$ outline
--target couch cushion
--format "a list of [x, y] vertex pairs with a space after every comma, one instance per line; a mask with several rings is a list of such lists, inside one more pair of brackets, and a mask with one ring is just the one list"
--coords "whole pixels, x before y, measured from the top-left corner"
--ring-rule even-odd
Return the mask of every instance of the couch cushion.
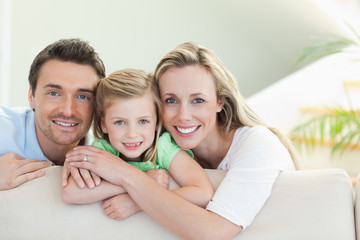
[[[63, 203], [60, 196], [62, 167], [51, 167], [46, 170], [46, 175], [11, 190], [0, 191], [0, 239], [84, 239], [88, 240], [95, 239], [179, 239], [142, 212], [138, 213], [122, 221], [111, 220], [104, 214], [100, 203], [96, 203], [84, 205], [72, 205]], [[317, 239], [345, 239], [350, 240], [355, 239], [353, 204], [351, 183], [345, 171], [337, 169], [313, 170], [281, 173], [273, 188], [273, 192], [262, 210], [248, 228], [235, 237], [243, 240], [250, 239], [272, 239], [276, 240], [287, 239]], [[206, 170], [216, 189], [227, 172], [218, 170]], [[178, 187], [175, 182], [171, 181], [170, 188]]]

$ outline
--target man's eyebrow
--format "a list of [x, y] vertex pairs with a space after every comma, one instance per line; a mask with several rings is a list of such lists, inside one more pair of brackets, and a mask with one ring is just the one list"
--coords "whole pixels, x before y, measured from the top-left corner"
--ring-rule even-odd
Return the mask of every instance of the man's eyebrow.
[[87, 92], [93, 94], [95, 93], [95, 90], [91, 89], [83, 88], [81, 88], [76, 91], [78, 92]]
[[[43, 87], [45, 88], [51, 88], [62, 89], [64, 88], [60, 85], [56, 84], [48, 84]], [[86, 88], [81, 88], [76, 90], [78, 91], [76, 92], [87, 92], [93, 94], [94, 94], [95, 90]]]
[[43, 87], [45, 88], [54, 88], [61, 89], [63, 88], [59, 85], [55, 84], [48, 84]]

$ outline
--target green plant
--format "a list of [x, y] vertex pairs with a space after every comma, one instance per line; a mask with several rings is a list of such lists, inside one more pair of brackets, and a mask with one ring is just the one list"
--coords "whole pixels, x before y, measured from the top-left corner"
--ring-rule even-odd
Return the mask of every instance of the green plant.
[[[292, 137], [295, 142], [310, 144], [313, 148], [316, 144], [330, 144], [332, 147], [332, 153], [346, 149], [360, 149], [360, 110], [353, 109], [348, 94], [347, 94], [350, 107], [346, 108], [342, 106], [332, 107], [324, 107], [322, 113], [301, 124], [297, 125], [291, 132]], [[360, 61], [360, 32], [356, 30], [353, 26], [346, 22], [347, 27], [350, 29], [354, 36], [354, 40], [342, 37], [333, 37], [310, 46], [304, 49], [301, 53], [295, 64], [297, 65], [306, 61], [313, 61], [326, 56], [333, 54], [344, 52], [356, 53], [354, 61]]]
[[345, 21], [346, 25], [354, 36], [354, 39], [347, 38], [339, 36], [335, 36], [324, 39], [318, 42], [303, 49], [299, 56], [295, 62], [295, 66], [305, 62], [309, 62], [314, 61], [326, 56], [338, 53], [345, 52], [355, 52], [356, 54], [355, 61], [360, 61], [360, 32], [353, 26]]
[[332, 145], [332, 153], [342, 150], [349, 149], [359, 149], [360, 145], [360, 111], [346, 109], [343, 107], [324, 107], [324, 113], [312, 118], [304, 123], [297, 126], [291, 132], [293, 140], [297, 142], [309, 144], [310, 143], [313, 147], [318, 143], [323, 144], [326, 142]]

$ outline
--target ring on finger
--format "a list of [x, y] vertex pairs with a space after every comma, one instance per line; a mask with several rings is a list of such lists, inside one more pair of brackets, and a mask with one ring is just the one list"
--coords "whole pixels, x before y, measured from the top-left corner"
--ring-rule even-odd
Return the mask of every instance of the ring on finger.
[[88, 158], [87, 157], [89, 156], [85, 155], [83, 159], [83, 161], [86, 161], [84, 162], [88, 161]]

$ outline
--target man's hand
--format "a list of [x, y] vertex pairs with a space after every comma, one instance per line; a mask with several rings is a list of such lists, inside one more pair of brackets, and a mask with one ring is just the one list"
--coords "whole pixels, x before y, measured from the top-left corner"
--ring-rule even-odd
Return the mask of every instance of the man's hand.
[[43, 161], [32, 159], [25, 159], [13, 153], [7, 153], [0, 156], [0, 190], [12, 189], [24, 183], [36, 178], [43, 176], [45, 173], [44, 168], [51, 166], [51, 162], [47, 161]]

